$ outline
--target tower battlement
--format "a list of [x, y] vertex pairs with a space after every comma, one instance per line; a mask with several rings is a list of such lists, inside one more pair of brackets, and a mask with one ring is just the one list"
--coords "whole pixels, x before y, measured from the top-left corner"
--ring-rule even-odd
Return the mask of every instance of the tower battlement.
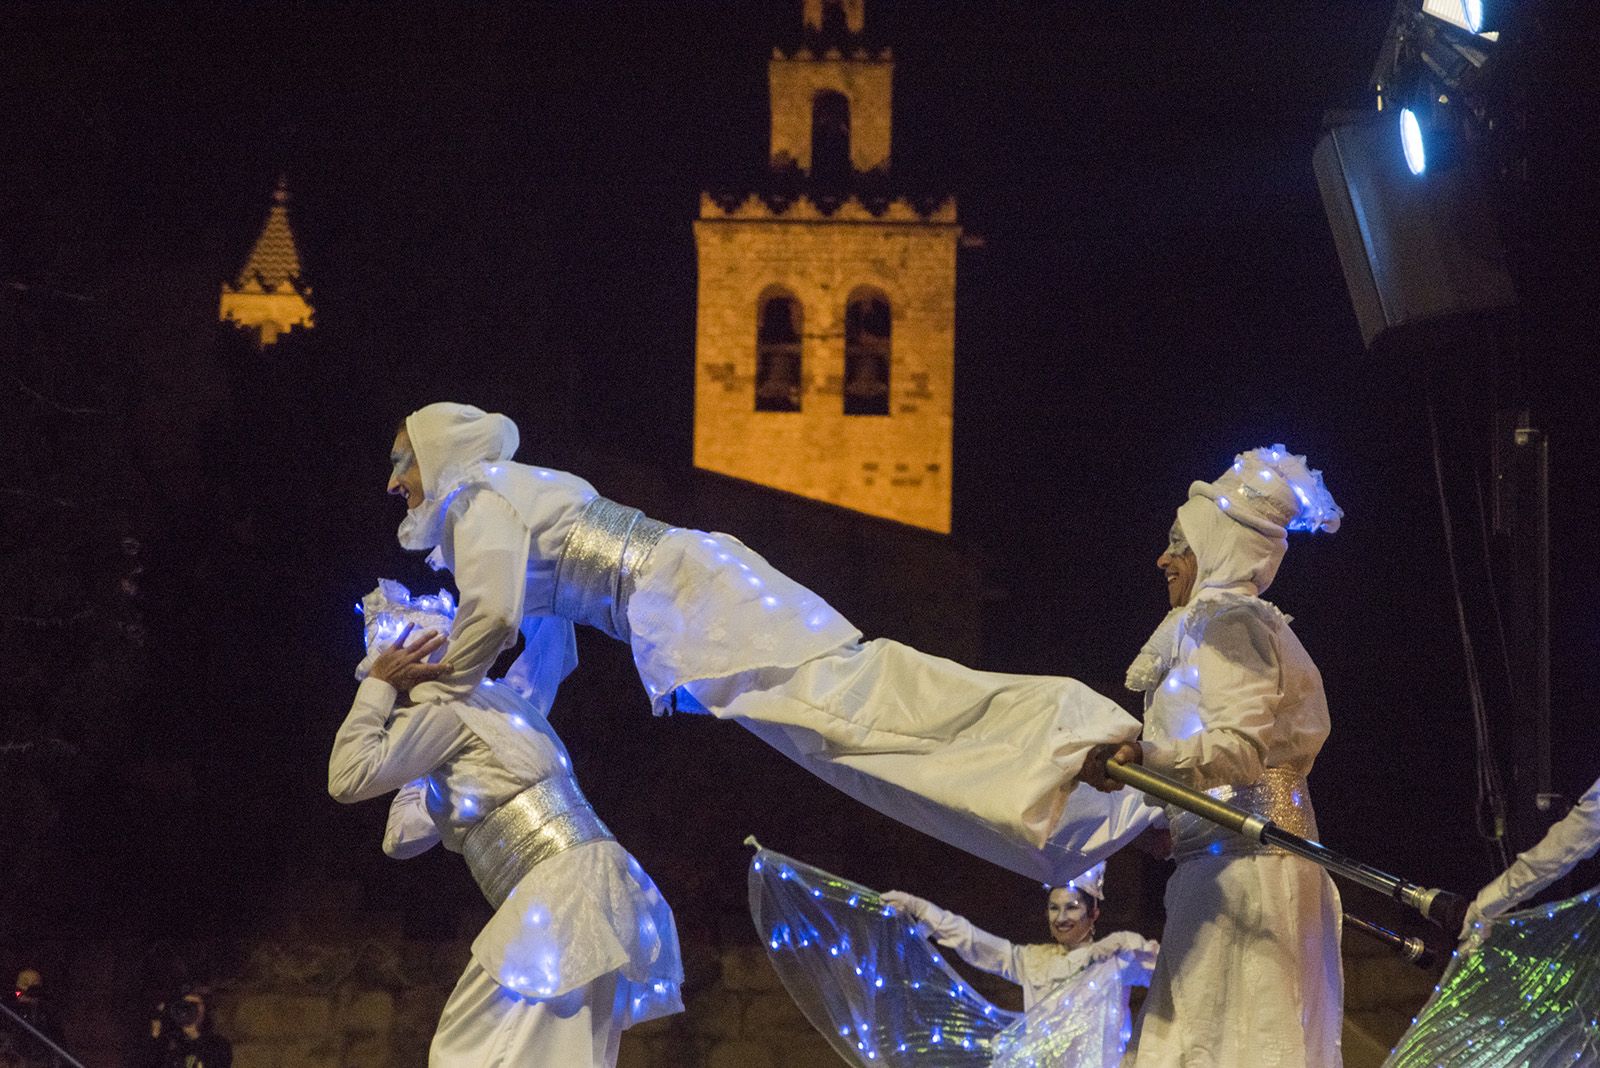
[[702, 192], [699, 215], [700, 221], [759, 221], [792, 223], [933, 224], [958, 225], [955, 196], [905, 197], [869, 201], [854, 193], [838, 199], [802, 194], [779, 199], [776, 195], [751, 192], [740, 197]]
[[870, 47], [856, 42], [844, 48], [834, 46], [818, 49], [805, 45], [789, 47], [775, 46], [772, 55], [772, 62], [815, 63], [834, 63], [848, 61], [853, 63], [874, 64], [893, 64], [893, 50], [888, 46]]

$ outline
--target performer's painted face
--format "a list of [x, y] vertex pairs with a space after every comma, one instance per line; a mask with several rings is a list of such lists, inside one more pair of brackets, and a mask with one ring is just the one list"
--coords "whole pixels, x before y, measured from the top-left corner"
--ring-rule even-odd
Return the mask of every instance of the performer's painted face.
[[424, 498], [421, 473], [407, 431], [402, 429], [395, 437], [390, 456], [392, 469], [387, 489], [387, 493], [405, 498], [408, 509], [414, 509], [422, 503]]
[[1058, 944], [1070, 949], [1085, 943], [1092, 937], [1094, 924], [1099, 912], [1098, 904], [1085, 892], [1064, 887], [1058, 887], [1051, 890], [1047, 907], [1047, 916], [1052, 936]]
[[1176, 608], [1187, 604], [1192, 595], [1198, 568], [1196, 556], [1187, 543], [1179, 524], [1175, 521], [1170, 531], [1168, 548], [1158, 557], [1157, 565], [1165, 574], [1170, 606]]

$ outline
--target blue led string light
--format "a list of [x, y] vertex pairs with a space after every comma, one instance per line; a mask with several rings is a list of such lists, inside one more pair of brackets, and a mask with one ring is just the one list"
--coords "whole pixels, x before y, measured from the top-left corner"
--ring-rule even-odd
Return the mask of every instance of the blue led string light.
[[750, 864], [748, 883], [752, 916], [776, 972], [808, 1020], [849, 1064], [867, 1068], [984, 1068], [993, 1060], [995, 1040], [1018, 1016], [998, 1009], [970, 988], [942, 959], [908, 917], [900, 916], [876, 891], [761, 848]]

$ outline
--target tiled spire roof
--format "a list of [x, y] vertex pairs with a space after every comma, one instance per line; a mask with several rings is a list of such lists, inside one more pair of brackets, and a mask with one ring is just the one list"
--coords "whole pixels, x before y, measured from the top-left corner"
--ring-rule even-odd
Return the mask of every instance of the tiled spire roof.
[[265, 224], [244, 266], [233, 285], [235, 291], [271, 293], [287, 289], [300, 290], [301, 265], [287, 214], [288, 194], [285, 181], [281, 176], [273, 195], [273, 203]]

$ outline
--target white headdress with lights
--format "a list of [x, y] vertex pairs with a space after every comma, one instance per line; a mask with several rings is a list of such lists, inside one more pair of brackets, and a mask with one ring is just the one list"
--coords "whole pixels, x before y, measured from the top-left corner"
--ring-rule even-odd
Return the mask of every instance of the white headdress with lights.
[[365, 678], [377, 656], [399, 638], [408, 624], [413, 626], [414, 634], [431, 629], [447, 634], [453, 626], [456, 607], [450, 592], [441, 589], [437, 594], [412, 595], [406, 586], [394, 580], [380, 579], [378, 587], [365, 596], [355, 609], [364, 619], [366, 654], [356, 669], [357, 678]]
[[1292, 454], [1282, 443], [1242, 452], [1223, 475], [1212, 483], [1196, 482], [1190, 486], [1190, 495], [1210, 498], [1228, 517], [1263, 534], [1281, 538], [1289, 530], [1335, 532], [1344, 516], [1324, 484], [1321, 472], [1309, 468], [1303, 455]]
[[1098, 902], [1104, 900], [1103, 887], [1103, 881], [1105, 869], [1105, 863], [1101, 862], [1063, 884], [1064, 888], [1089, 894]]

